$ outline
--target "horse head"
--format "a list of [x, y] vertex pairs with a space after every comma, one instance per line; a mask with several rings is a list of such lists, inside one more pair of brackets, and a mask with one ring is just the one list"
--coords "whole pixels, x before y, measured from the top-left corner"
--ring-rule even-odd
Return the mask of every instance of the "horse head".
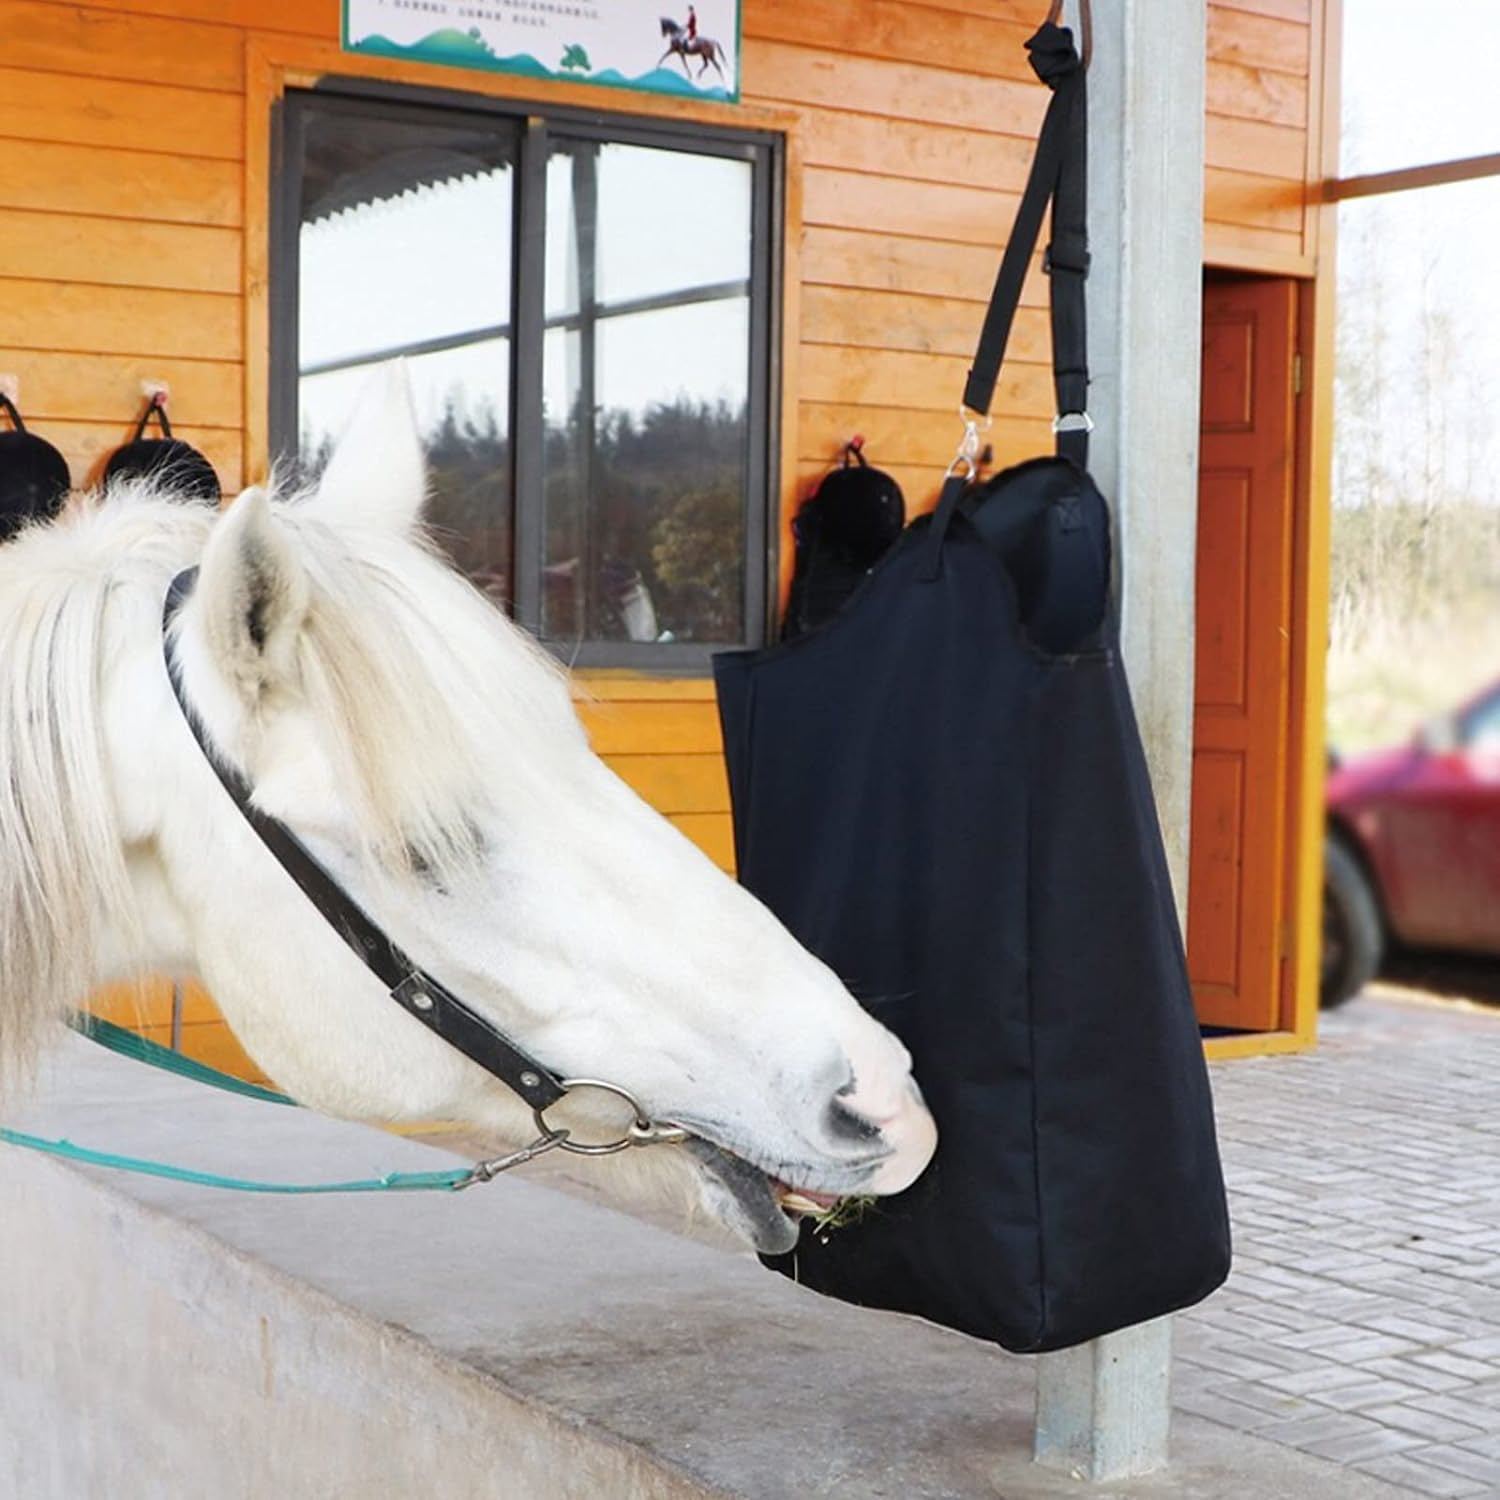
[[[834, 975], [590, 751], [559, 668], [442, 559], [422, 535], [423, 461], [403, 376], [375, 383], [314, 492], [283, 497], [252, 488], [216, 515], [137, 487], [75, 506], [61, 523], [26, 534], [0, 554], [0, 745], [11, 775], [0, 774], [0, 1052], [21, 1053], [94, 982], [156, 968], [201, 974], [251, 1057], [299, 1101], [334, 1115], [382, 1123], [445, 1120], [499, 1148], [531, 1138], [531, 1114], [509, 1090], [402, 1010], [292, 883], [234, 809], [175, 703], [162, 660], [160, 601], [173, 574], [196, 563], [199, 577], [172, 630], [184, 692], [216, 753], [252, 786], [255, 805], [285, 824], [416, 962], [561, 1077], [603, 1077], [629, 1090], [654, 1117], [682, 1123], [690, 1139], [609, 1159], [622, 1196], [684, 1190], [762, 1251], [789, 1249], [797, 1230], [780, 1205], [789, 1188], [817, 1195], [890, 1194], [909, 1186], [930, 1160], [936, 1137], [900, 1042], [865, 1014]], [[568, 1097], [555, 1118], [584, 1132], [613, 1120], [602, 1098]]]

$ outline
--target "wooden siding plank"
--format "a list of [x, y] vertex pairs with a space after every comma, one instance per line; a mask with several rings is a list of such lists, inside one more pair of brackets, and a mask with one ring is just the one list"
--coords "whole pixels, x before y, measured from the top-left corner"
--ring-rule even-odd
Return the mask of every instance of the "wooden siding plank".
[[1212, 5], [1208, 12], [1207, 47], [1209, 59], [1271, 69], [1307, 77], [1310, 64], [1310, 26], [1303, 22], [1285, 20]]
[[169, 79], [179, 86], [240, 92], [244, 85], [243, 40], [230, 28], [192, 24], [179, 18], [167, 20], [135, 14], [114, 14], [78, 5], [50, 3], [46, 0], [0, 0], [0, 33], [5, 39], [4, 57], [7, 65], [33, 70], [153, 82]]
[[880, 233], [983, 245], [997, 253], [1013, 220], [1019, 196], [950, 184], [904, 181], [810, 166], [804, 173], [804, 214], [807, 225], [850, 228]]
[[68, 75], [0, 66], [0, 136], [23, 140], [111, 146], [132, 142], [157, 148], [170, 141], [174, 156], [207, 157], [236, 161], [242, 156], [244, 129], [242, 100], [227, 94], [153, 84], [97, 78], [84, 82]]
[[640, 795], [659, 811], [668, 815], [695, 813], [726, 813], [730, 811], [729, 789], [723, 760], [719, 754], [624, 754], [605, 758], [608, 765]]
[[852, 12], [846, 0], [800, 0], [793, 6], [781, 0], [746, 0], [742, 26], [745, 38], [788, 42], [849, 55], [897, 60], [984, 75], [1034, 81], [1023, 44], [1036, 28], [1036, 22], [1016, 23], [967, 14], [937, 13], [905, 0], [862, 0], [857, 12]]
[[[952, 460], [961, 432], [955, 409], [952, 421], [934, 418], [932, 414], [903, 407], [883, 407], [804, 401], [799, 408], [798, 459], [830, 464], [836, 461], [843, 447], [856, 432], [864, 437], [868, 461], [882, 469], [891, 465], [942, 467]], [[1024, 455], [1049, 452], [1054, 444], [1049, 417], [1022, 417], [998, 414], [983, 438], [999, 453]]]
[[0, 346], [22, 349], [200, 357], [235, 360], [242, 358], [240, 299], [211, 294], [0, 278]]
[[337, 39], [340, 33], [340, 0], [88, 0], [89, 8], [121, 15], [149, 15], [174, 20], [182, 19], [225, 27], [268, 32], [283, 32], [328, 39]]
[[1252, 14], [1305, 23], [1311, 22], [1313, 0], [1211, 0], [1210, 11], [1220, 9], [1246, 12]]
[[1205, 217], [1208, 222], [1252, 226], [1301, 234], [1305, 189], [1301, 182], [1211, 168], [1205, 172]]
[[1311, 274], [1312, 265], [1303, 252], [1301, 234], [1243, 225], [1226, 225], [1210, 222], [1204, 226], [1204, 255], [1206, 264], [1284, 275], [1303, 276]]
[[742, 60], [749, 91], [758, 98], [784, 104], [858, 110], [872, 116], [950, 126], [981, 135], [1000, 134], [1034, 140], [1050, 95], [1029, 73], [1026, 81], [994, 78], [906, 61], [872, 59], [811, 47], [745, 37]]
[[1207, 65], [1207, 108], [1210, 115], [1259, 120], [1306, 131], [1309, 89], [1306, 77], [1219, 61], [1210, 61]]
[[[819, 343], [972, 357], [986, 305], [977, 301], [828, 286], [809, 286], [803, 296], [802, 336], [804, 343]], [[1006, 358], [1025, 363], [1047, 362], [1050, 358], [1050, 331], [1047, 312], [1036, 308], [1021, 308], [1013, 326]]]
[[5, 170], [0, 173], [0, 206], [150, 221], [236, 227], [242, 222], [243, 173], [237, 163], [125, 149], [36, 142], [5, 149]]
[[[87, 488], [97, 483], [105, 460], [116, 448], [133, 436], [134, 421], [128, 409], [120, 421], [104, 423], [53, 419], [39, 424], [37, 430], [59, 448], [68, 464], [74, 488]], [[227, 495], [237, 492], [242, 487], [243, 445], [239, 429], [205, 428], [174, 424], [174, 434], [201, 450], [213, 466]], [[25, 366], [19, 369], [25, 396]], [[5, 350], [0, 346], [0, 365], [6, 362]]]
[[[867, 230], [811, 226], [804, 233], [802, 256], [804, 290], [813, 285], [860, 287], [918, 295], [956, 297], [986, 303], [995, 281], [1002, 245], [975, 246], [916, 238], [893, 239]], [[1048, 285], [1035, 260], [1022, 289], [1023, 306], [1046, 306]]]
[[[93, 1015], [133, 1029], [150, 1026], [170, 1027], [173, 1006], [173, 980], [165, 976], [149, 976], [138, 981], [109, 985], [95, 992], [84, 1006]], [[184, 1024], [199, 1024], [220, 1019], [219, 1011], [201, 985], [190, 979], [181, 982], [182, 1002], [182, 1017]]]
[[1024, 186], [1035, 148], [1030, 137], [978, 134], [971, 131], [919, 121], [899, 121], [841, 110], [801, 106], [801, 135], [805, 164], [875, 174], [887, 177], [1002, 190], [1018, 194]]
[[658, 677], [628, 669], [585, 668], [573, 671], [570, 676], [576, 702], [581, 710], [595, 700], [603, 702], [633, 700], [660, 702], [715, 701], [714, 683], [710, 677]]
[[1255, 121], [1212, 116], [1206, 120], [1205, 141], [1205, 166], [1248, 172], [1302, 182], [1305, 174], [1306, 133], [1302, 130]]
[[727, 813], [710, 813], [706, 814], [678, 814], [668, 820], [688, 837], [716, 864], [727, 873], [733, 874], [735, 867], [735, 855], [732, 817]]
[[[978, 15], [1035, 29], [1040, 22], [1042, 16], [1033, 0], [920, 0], [920, 8], [970, 15]], [[941, 18], [934, 18], [934, 24], [942, 24]]]
[[167, 380], [171, 389], [170, 413], [174, 424], [239, 429], [242, 415], [242, 366], [234, 361], [185, 360], [148, 355], [28, 352], [18, 361], [24, 380], [24, 410], [28, 419], [51, 420], [122, 421], [142, 407], [141, 382], [146, 379]]
[[[825, 345], [805, 345], [802, 352], [802, 379], [799, 390], [805, 400], [850, 405], [898, 406], [912, 410], [955, 413], [968, 373], [970, 357], [911, 353], [897, 350], [859, 349]], [[1008, 415], [1035, 416], [1053, 413], [1054, 398], [1050, 368], [1033, 365], [1013, 365], [1007, 361], [996, 389], [995, 409]]]
[[[275, 1089], [278, 1085], [255, 1064], [224, 1019], [215, 1019], [201, 1022], [185, 1023], [182, 1028], [181, 1049], [184, 1055], [205, 1065], [253, 1083]], [[170, 1037], [148, 1033], [148, 1038], [167, 1045]]]
[[602, 756], [632, 753], [720, 753], [722, 742], [717, 706], [714, 701], [618, 701], [579, 705], [579, 714], [595, 751]]
[[90, 281], [103, 284], [238, 294], [242, 283], [241, 258], [242, 237], [238, 231], [219, 227], [152, 223], [0, 207], [0, 264], [9, 276], [49, 281]]

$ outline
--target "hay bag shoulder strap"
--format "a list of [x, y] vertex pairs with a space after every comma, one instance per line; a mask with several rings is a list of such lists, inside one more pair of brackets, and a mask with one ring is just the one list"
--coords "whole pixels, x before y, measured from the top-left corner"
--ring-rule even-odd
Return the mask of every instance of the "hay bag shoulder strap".
[[963, 406], [982, 416], [989, 413], [1026, 273], [1048, 204], [1052, 205], [1052, 231], [1043, 268], [1049, 276], [1054, 380], [1058, 415], [1055, 422], [1058, 453], [1086, 469], [1088, 455], [1086, 302], [1084, 284], [1089, 265], [1086, 214], [1087, 101], [1085, 60], [1075, 51], [1071, 33], [1049, 19], [1027, 43], [1032, 68], [1053, 92], [1013, 229], [1003, 255], [963, 395]]
[[1052, 210], [1051, 236], [1043, 257], [1043, 271], [1048, 275], [1053, 373], [1057, 414], [1053, 420], [1057, 455], [1087, 470], [1092, 420], [1087, 411], [1088, 373], [1085, 283], [1090, 263], [1087, 230], [1087, 99], [1088, 7], [1084, 3], [1085, 54], [1080, 58], [1069, 30], [1054, 24], [1055, 12], [1026, 44], [1032, 68], [1052, 91], [1028, 177], [986, 311], [959, 411], [965, 419], [965, 438], [940, 495], [927, 541], [921, 576], [930, 581], [939, 575], [943, 542], [973, 474], [973, 462], [979, 446], [978, 422], [989, 414], [1025, 279], [1049, 204]]

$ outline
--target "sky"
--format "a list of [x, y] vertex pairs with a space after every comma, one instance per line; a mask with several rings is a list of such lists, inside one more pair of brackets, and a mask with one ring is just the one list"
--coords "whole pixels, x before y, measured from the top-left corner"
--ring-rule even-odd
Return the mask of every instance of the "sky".
[[[1359, 503], [1368, 486], [1353, 482], [1374, 451], [1390, 498], [1474, 498], [1500, 504], [1500, 212], [1500, 177], [1346, 202], [1339, 209], [1337, 314], [1341, 371], [1373, 360], [1384, 396], [1377, 411], [1355, 399], [1370, 383], [1341, 380], [1336, 414], [1336, 503]], [[1495, 95], [1500, 57], [1500, 0], [1475, 0], [1458, 11], [1404, 0], [1344, 0], [1341, 175], [1351, 176], [1500, 151], [1500, 112]], [[1437, 472], [1436, 487], [1421, 476]]]

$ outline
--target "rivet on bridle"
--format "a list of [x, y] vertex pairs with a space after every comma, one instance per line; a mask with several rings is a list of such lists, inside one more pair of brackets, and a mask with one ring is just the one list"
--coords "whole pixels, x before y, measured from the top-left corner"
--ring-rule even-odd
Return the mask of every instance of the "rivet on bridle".
[[541, 1080], [538, 1074], [527, 1070], [520, 1075], [520, 1080], [523, 1085], [529, 1088], [533, 1088], [540, 1084]]
[[432, 1010], [435, 1002], [432, 997], [424, 991], [414, 991], [411, 997], [411, 1002], [414, 1008], [420, 1011], [425, 1012]]

